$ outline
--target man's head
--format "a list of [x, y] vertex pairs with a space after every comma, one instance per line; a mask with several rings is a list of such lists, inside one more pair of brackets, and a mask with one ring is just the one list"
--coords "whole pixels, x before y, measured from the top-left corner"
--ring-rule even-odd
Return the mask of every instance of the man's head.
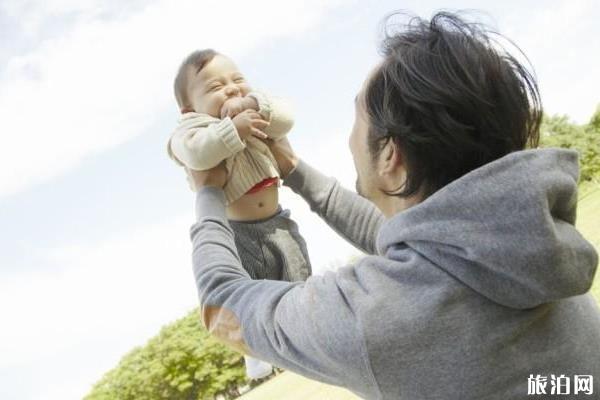
[[[493, 42], [489, 31], [479, 24], [467, 23], [455, 14], [440, 11], [429, 21], [413, 17], [403, 30], [393, 34], [386, 33], [381, 48], [383, 58], [366, 79], [357, 97], [355, 124], [350, 139], [350, 145], [358, 175], [357, 192], [377, 204], [385, 214], [391, 215], [424, 199], [449, 183], [472, 170], [514, 151], [523, 150], [526, 146], [537, 147], [542, 113], [541, 101], [535, 79], [515, 58]], [[384, 27], [391, 16], [396, 14], [391, 14], [384, 21]]]
[[211, 49], [197, 50], [190, 54], [182, 63], [175, 79], [174, 86], [175, 96], [179, 107], [182, 113], [193, 111], [206, 114], [219, 118], [221, 107], [226, 100], [232, 97], [244, 97], [252, 90], [234, 62], [229, 58]]

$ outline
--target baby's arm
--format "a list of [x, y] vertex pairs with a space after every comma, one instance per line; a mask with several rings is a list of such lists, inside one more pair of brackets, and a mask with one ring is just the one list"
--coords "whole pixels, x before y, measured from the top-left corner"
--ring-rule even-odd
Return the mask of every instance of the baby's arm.
[[291, 107], [288, 102], [278, 97], [268, 95], [261, 91], [253, 91], [246, 95], [252, 97], [257, 101], [259, 114], [266, 120], [270, 122], [270, 125], [263, 130], [270, 138], [276, 140], [286, 135], [291, 129], [294, 123]]
[[207, 120], [200, 117], [182, 121], [171, 137], [168, 144], [168, 155], [179, 164], [194, 170], [206, 170], [214, 167], [227, 158], [242, 150], [246, 147], [245, 143], [240, 139], [235, 126], [231, 119], [227, 117], [219, 121]]

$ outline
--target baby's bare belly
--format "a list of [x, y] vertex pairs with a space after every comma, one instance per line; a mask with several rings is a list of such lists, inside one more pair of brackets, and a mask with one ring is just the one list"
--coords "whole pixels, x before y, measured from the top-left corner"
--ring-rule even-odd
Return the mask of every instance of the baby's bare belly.
[[255, 193], [242, 195], [242, 197], [229, 205], [226, 210], [226, 214], [228, 219], [239, 221], [248, 221], [266, 218], [275, 214], [278, 206], [278, 188], [276, 184], [264, 188]]

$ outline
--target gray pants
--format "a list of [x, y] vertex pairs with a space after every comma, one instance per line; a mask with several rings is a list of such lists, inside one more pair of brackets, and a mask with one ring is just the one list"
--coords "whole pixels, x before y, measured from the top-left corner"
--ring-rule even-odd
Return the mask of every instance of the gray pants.
[[277, 214], [264, 219], [252, 221], [229, 221], [234, 233], [235, 244], [243, 267], [249, 274], [252, 279], [265, 279], [291, 281], [304, 281], [312, 274], [312, 270], [305, 242], [299, 232], [297, 224], [290, 217], [290, 210], [278, 206]]

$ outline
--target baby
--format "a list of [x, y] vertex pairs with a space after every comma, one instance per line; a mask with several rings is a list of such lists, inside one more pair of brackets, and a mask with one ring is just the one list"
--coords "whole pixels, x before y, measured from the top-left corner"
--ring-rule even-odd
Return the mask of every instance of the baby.
[[[312, 271], [305, 243], [287, 209], [282, 209], [278, 202], [279, 172], [278, 165], [268, 147], [261, 139], [268, 138], [276, 140], [287, 134], [293, 125], [293, 119], [284, 102], [252, 89], [233, 61], [211, 49], [192, 52], [181, 64], [174, 83], [175, 96], [182, 115], [178, 126], [169, 139], [167, 148], [169, 156], [178, 164], [185, 168], [190, 189], [196, 191], [188, 169], [205, 170], [215, 167], [224, 160], [227, 173], [227, 181], [224, 187], [227, 217], [234, 232], [236, 246], [243, 266], [251, 278], [293, 281], [306, 280]], [[268, 363], [245, 356], [246, 374], [254, 380], [272, 373], [272, 366]]]

